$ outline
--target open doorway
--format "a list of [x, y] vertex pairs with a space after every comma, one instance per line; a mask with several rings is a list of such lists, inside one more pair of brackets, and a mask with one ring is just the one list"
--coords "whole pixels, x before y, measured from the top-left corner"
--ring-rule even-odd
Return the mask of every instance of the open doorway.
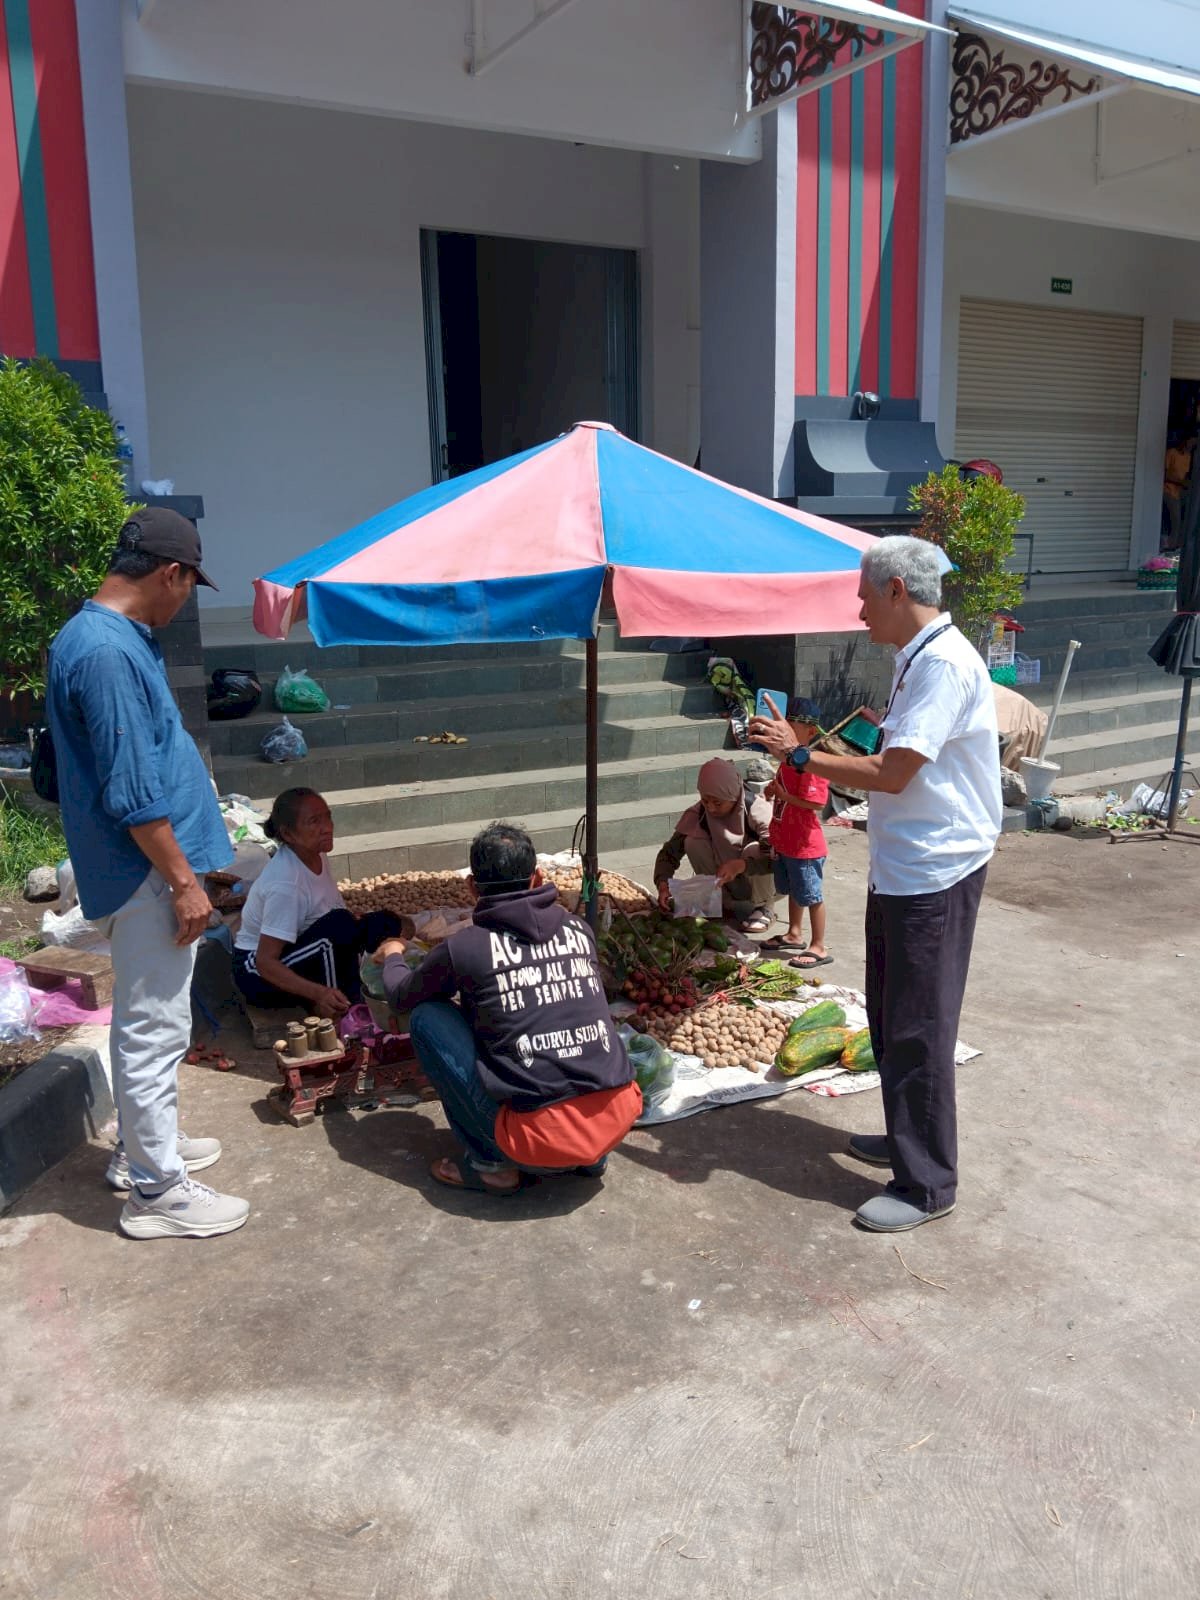
[[542, 241], [425, 230], [422, 234], [422, 267], [431, 427], [431, 462], [434, 481], [456, 476], [555, 437], [579, 419], [608, 421], [632, 438], [638, 438], [638, 285], [636, 252]]

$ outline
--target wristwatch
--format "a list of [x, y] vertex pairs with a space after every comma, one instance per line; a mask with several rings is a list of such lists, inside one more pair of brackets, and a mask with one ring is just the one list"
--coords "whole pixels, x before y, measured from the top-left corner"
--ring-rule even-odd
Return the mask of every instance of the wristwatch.
[[799, 745], [789, 752], [787, 759], [789, 764], [796, 770], [801, 770], [809, 763], [811, 752], [807, 746]]

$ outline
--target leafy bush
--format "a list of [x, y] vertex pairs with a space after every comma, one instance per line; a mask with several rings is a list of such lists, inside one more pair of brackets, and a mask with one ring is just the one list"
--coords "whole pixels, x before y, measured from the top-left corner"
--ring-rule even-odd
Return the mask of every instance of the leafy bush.
[[22, 691], [44, 692], [46, 649], [61, 626], [102, 581], [118, 532], [129, 513], [121, 470], [115, 457], [115, 434], [109, 415], [86, 404], [78, 386], [45, 359], [26, 365], [5, 358], [0, 364], [0, 611], [5, 619], [0, 639], [0, 689], [10, 697]]
[[964, 482], [956, 465], [948, 465], [939, 473], [930, 473], [925, 482], [910, 489], [909, 509], [921, 514], [915, 533], [942, 548], [958, 570], [943, 577], [944, 603], [963, 632], [977, 641], [988, 629], [995, 611], [1011, 611], [1020, 604], [1023, 592], [1021, 575], [1007, 571], [1006, 564], [1013, 554], [1013, 536], [1025, 513], [1025, 503], [1020, 495], [985, 475]]
[[33, 800], [27, 806], [0, 784], [0, 890], [19, 892], [24, 886], [27, 874], [39, 866], [55, 866], [69, 855], [57, 813]]

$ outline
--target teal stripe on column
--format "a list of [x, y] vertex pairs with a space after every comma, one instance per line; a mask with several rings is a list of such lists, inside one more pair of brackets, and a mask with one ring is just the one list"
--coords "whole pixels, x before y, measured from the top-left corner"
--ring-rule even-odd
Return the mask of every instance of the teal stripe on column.
[[851, 151], [849, 189], [849, 213], [847, 339], [849, 388], [852, 393], [861, 389], [862, 334], [863, 228], [863, 171], [865, 128], [865, 92], [863, 74], [861, 69], [851, 77]]
[[28, 0], [3, 0], [8, 43], [10, 80], [26, 237], [35, 337], [38, 353], [56, 360], [59, 354], [46, 191], [38, 117], [37, 93]]
[[817, 394], [829, 394], [830, 376], [831, 223], [832, 210], [834, 101], [832, 87], [819, 91], [819, 175], [818, 180], [816, 350]]
[[896, 59], [893, 55], [880, 64], [883, 75], [882, 98], [882, 133], [879, 304], [880, 308], [879, 337], [879, 393], [884, 396], [890, 394], [892, 346], [892, 289], [894, 248], [892, 235], [895, 201]]

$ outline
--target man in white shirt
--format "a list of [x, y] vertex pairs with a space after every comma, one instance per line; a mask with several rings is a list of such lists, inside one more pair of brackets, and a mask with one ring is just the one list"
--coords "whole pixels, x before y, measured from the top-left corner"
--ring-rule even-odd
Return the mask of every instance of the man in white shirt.
[[886, 1134], [852, 1136], [850, 1153], [873, 1165], [890, 1166], [893, 1176], [886, 1189], [859, 1208], [856, 1219], [862, 1227], [887, 1233], [906, 1230], [953, 1211], [956, 1197], [957, 1153], [954, 1051], [978, 907], [1001, 820], [998, 732], [990, 680], [981, 657], [941, 610], [941, 555], [934, 545], [913, 537], [885, 537], [863, 555], [859, 597], [871, 641], [898, 647], [881, 749], [871, 757], [844, 757], [802, 748], [784, 719], [752, 719], [751, 734], [775, 756], [836, 784], [869, 791], [869, 883], [866, 919], [866, 994], [873, 1049], [881, 1075]]

